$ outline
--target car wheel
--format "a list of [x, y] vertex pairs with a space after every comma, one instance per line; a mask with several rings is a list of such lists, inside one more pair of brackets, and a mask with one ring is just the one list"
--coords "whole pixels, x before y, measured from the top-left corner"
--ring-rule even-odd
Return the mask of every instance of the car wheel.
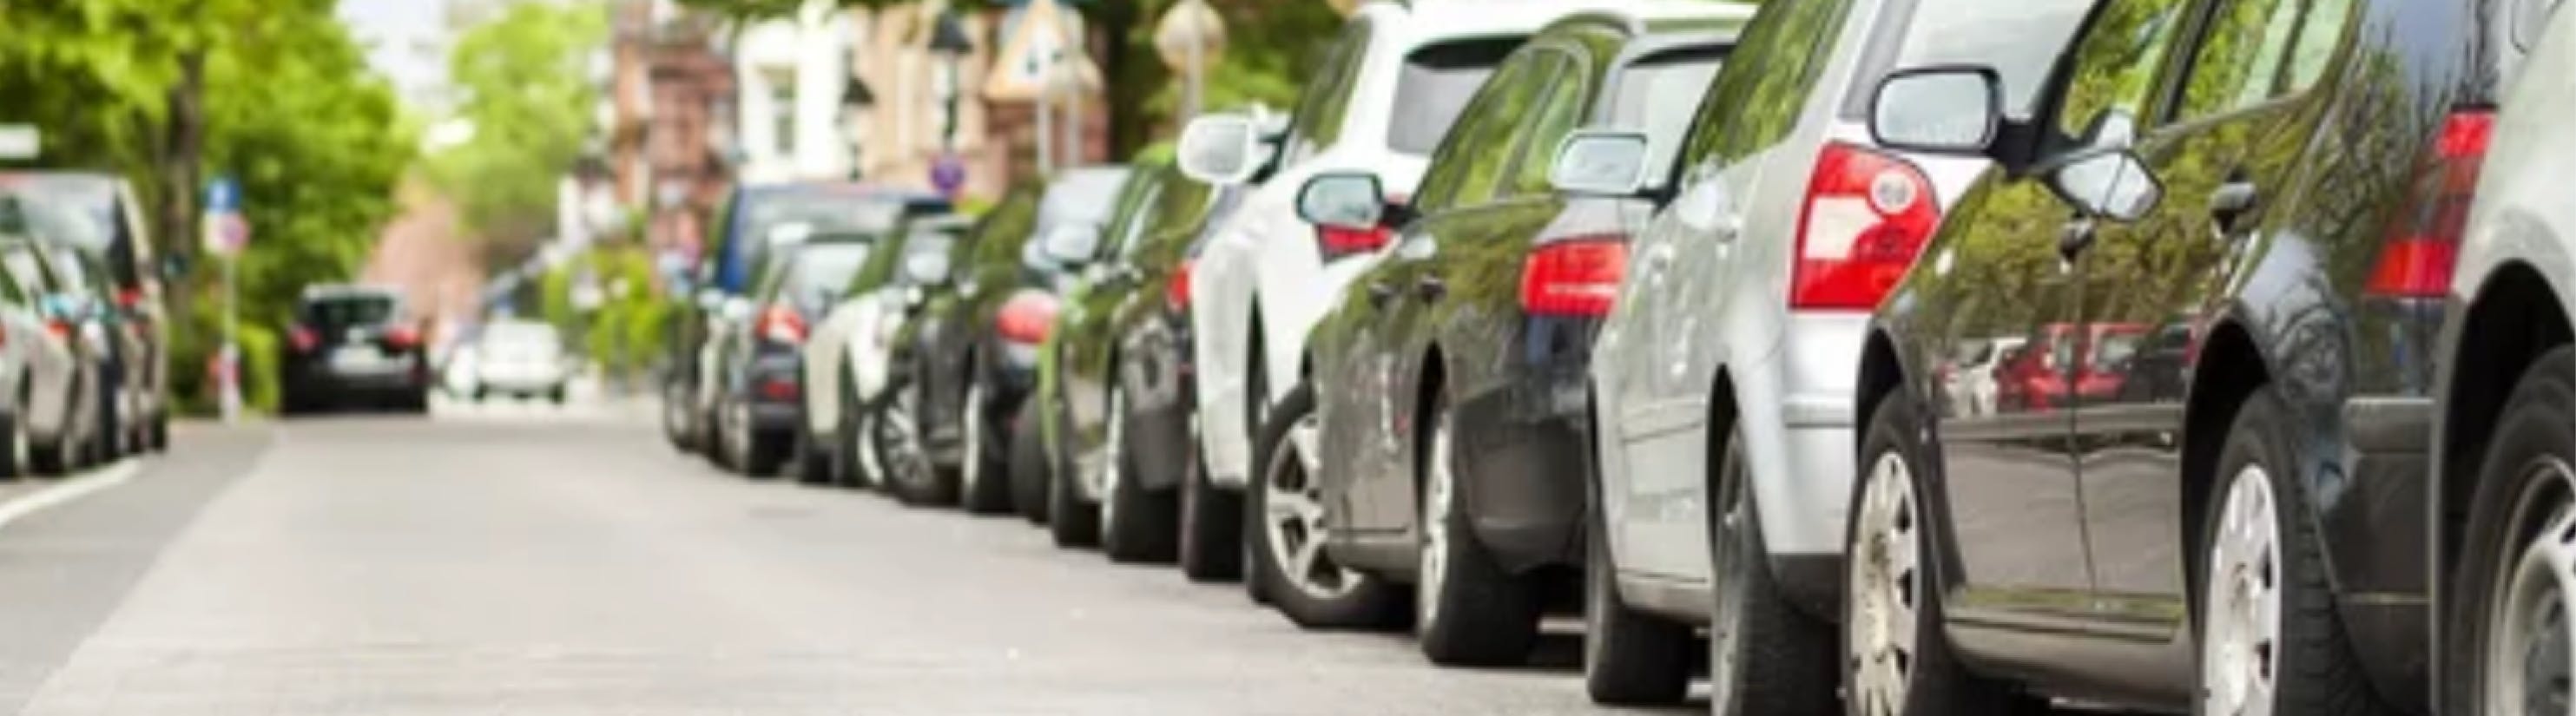
[[[1056, 547], [1094, 547], [1100, 540], [1100, 514], [1097, 506], [1084, 503], [1079, 494], [1078, 475], [1079, 466], [1051, 451], [1046, 451], [1046, 461], [1053, 469], [1054, 478], [1048, 481], [1049, 530]], [[1062, 416], [1044, 416], [1053, 421], [1059, 435], [1069, 435], [1072, 428]]]
[[167, 450], [169, 446], [169, 420], [165, 407], [165, 412], [154, 415], [147, 428], [147, 444], [152, 452], [162, 452]]
[[989, 430], [989, 393], [979, 376], [971, 382], [964, 398], [961, 418], [963, 439], [959, 484], [962, 509], [972, 514], [998, 514], [1010, 511], [1009, 467], [1004, 459], [1006, 442], [997, 443]]
[[[1269, 571], [1258, 567], [1267, 557], [1262, 535], [1268, 524], [1261, 501], [1256, 497], [1258, 486], [1247, 484], [1244, 494], [1238, 499], [1244, 511], [1238, 520], [1241, 528], [1237, 541], [1240, 546], [1238, 560], [1243, 566], [1243, 587], [1246, 598], [1255, 604], [1269, 604]], [[1266, 461], [1259, 459], [1259, 441], [1266, 424], [1264, 419], [1270, 412], [1266, 370], [1259, 357], [1263, 354], [1257, 332], [1251, 341], [1252, 366], [1247, 372], [1245, 395], [1245, 430], [1255, 442], [1256, 459], [1251, 470], [1256, 474], [1265, 471]]]
[[878, 468], [871, 447], [862, 439], [865, 407], [856, 398], [849, 387], [851, 383], [845, 375], [842, 385], [841, 409], [835, 422], [831, 446], [825, 451], [835, 464], [834, 473], [838, 485], [851, 488], [866, 488], [875, 482]]
[[2451, 680], [2458, 684], [2441, 713], [2531, 716], [2568, 713], [2567, 683], [2576, 676], [2576, 621], [2569, 618], [2570, 595], [2576, 591], [2576, 490], [2576, 437], [2567, 430], [2576, 420], [2576, 388], [2567, 377], [2576, 371], [2576, 354], [2561, 346], [2532, 365], [2513, 389], [2478, 462], [2477, 484], [2465, 528], [2463, 557], [2453, 572], [2445, 631]]
[[548, 391], [547, 396], [552, 403], [558, 406], [566, 404], [568, 397], [568, 390], [566, 386], [558, 385], [553, 387]]
[[957, 485], [954, 474], [941, 469], [932, 463], [921, 440], [919, 414], [922, 388], [916, 383], [895, 393], [895, 400], [880, 411], [873, 423], [877, 428], [877, 451], [886, 466], [883, 476], [898, 498], [914, 506], [947, 506], [957, 501]]
[[13, 414], [0, 416], [0, 433], [5, 433], [8, 441], [5, 450], [0, 452], [0, 479], [17, 479], [27, 474], [31, 461], [32, 443], [23, 423]]
[[789, 464], [796, 472], [797, 479], [800, 484], [821, 486], [836, 484], [839, 480], [829, 453], [830, 446], [825, 441], [814, 439], [801, 423], [791, 431], [792, 447], [789, 452]]
[[1180, 569], [1186, 578], [1195, 582], [1217, 582], [1241, 578], [1243, 571], [1243, 502], [1240, 492], [1219, 488], [1211, 482], [1204, 455], [1196, 446], [1196, 421], [1193, 417], [1193, 432], [1188, 472], [1181, 480], [1177, 553]]
[[1011, 438], [1010, 479], [1012, 505], [1021, 516], [1034, 524], [1045, 524], [1048, 520], [1050, 470], [1042, 440], [1039, 405], [1034, 402], [1025, 402], [1014, 418]]
[[[2010, 693], [1999, 684], [1967, 673], [1951, 656], [1942, 626], [1936, 539], [1925, 513], [1921, 436], [1925, 434], [1910, 400], [1900, 394], [1887, 397], [1869, 423], [1863, 446], [1864, 469], [1853, 492], [1845, 543], [1846, 556], [1841, 643], [1845, 712], [1853, 716], [1977, 716], [2005, 711]], [[1814, 685], [1831, 692], [1832, 681]]]
[[1608, 543], [1608, 531], [1596, 484], [1586, 523], [1583, 665], [1587, 693], [1596, 705], [1658, 705], [1679, 703], [1688, 691], [1695, 640], [1694, 627], [1627, 607], [1616, 590], [1616, 564]]
[[1751, 474], [1743, 453], [1741, 428], [1730, 430], [1717, 458], [1716, 483], [1710, 489], [1712, 576], [1716, 599], [1710, 629], [1711, 704], [1722, 713], [1775, 714], [1823, 714], [1832, 711], [1836, 685], [1832, 633], [1821, 623], [1796, 609], [1779, 590], [1769, 571], [1769, 555], [1760, 531], [1759, 508], [1750, 491]]
[[675, 381], [664, 381], [662, 400], [662, 421], [667, 441], [675, 448], [683, 452], [694, 452], [699, 448], [689, 418], [691, 412], [688, 397], [689, 390]]
[[2217, 481], [2203, 517], [2196, 585], [2200, 590], [2199, 693], [2203, 713], [2373, 714], [2382, 712], [2346, 637], [2312, 527], [2285, 438], [2293, 430], [2277, 400], [2260, 387], [2238, 411], [2218, 463]]
[[1128, 412], [1124, 388], [1113, 384], [1109, 396], [1103, 480], [1103, 495], [1098, 514], [1103, 552], [1112, 560], [1123, 562], [1166, 562], [1175, 558], [1176, 543], [1177, 495], [1170, 491], [1151, 491], [1139, 482], [1129, 444]]
[[1404, 614], [1395, 588], [1376, 577], [1350, 569], [1332, 561], [1325, 548], [1329, 527], [1318, 484], [1313, 480], [1318, 461], [1314, 451], [1319, 423], [1312, 386], [1301, 383], [1269, 411], [1257, 443], [1251, 513], [1261, 517], [1253, 532], [1255, 561], [1267, 600], [1293, 622], [1306, 627], [1388, 626], [1399, 622]]
[[1486, 666], [1517, 664], [1525, 661], [1538, 636], [1541, 604], [1535, 583], [1504, 570], [1473, 536], [1472, 520], [1461, 500], [1451, 416], [1444, 399], [1436, 397], [1422, 426], [1428, 429], [1419, 463], [1421, 495], [1418, 522], [1419, 577], [1414, 607], [1419, 647], [1432, 662], [1443, 665]]

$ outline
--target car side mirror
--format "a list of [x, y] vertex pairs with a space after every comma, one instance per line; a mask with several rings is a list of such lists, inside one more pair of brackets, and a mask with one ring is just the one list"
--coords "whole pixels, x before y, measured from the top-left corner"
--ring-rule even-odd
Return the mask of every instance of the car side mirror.
[[1226, 186], [1246, 183], [1261, 167], [1266, 156], [1261, 129], [1251, 117], [1235, 114], [1212, 114], [1193, 119], [1184, 129], [1176, 148], [1177, 162], [1182, 173], [1191, 179], [1215, 186]]
[[1079, 266], [1087, 263], [1095, 257], [1101, 242], [1101, 233], [1099, 227], [1087, 224], [1057, 226], [1049, 230], [1041, 239], [1041, 247], [1046, 258], [1061, 266]]
[[1374, 174], [1358, 172], [1324, 172], [1311, 177], [1300, 189], [1296, 203], [1299, 219], [1316, 226], [1356, 230], [1370, 230], [1382, 227], [1390, 217], [1389, 207], [1378, 179]]
[[903, 267], [907, 281], [918, 286], [934, 286], [942, 284], [948, 281], [951, 267], [949, 259], [946, 255], [936, 252], [925, 252], [914, 254], [906, 258]]
[[1876, 143], [1894, 150], [1947, 155], [1984, 155], [1993, 144], [2003, 125], [2000, 78], [1994, 69], [1967, 64], [1909, 68], [1890, 73], [1878, 86], [1870, 110], [1870, 131]]
[[2058, 197], [2087, 216], [2122, 222], [2132, 222], [2144, 217], [2160, 200], [2163, 188], [2150, 169], [2133, 152], [2123, 149], [2096, 150], [2062, 164], [2046, 175], [2045, 182]]
[[1651, 139], [1644, 133], [1636, 131], [1584, 129], [1570, 134], [1559, 146], [1549, 173], [1550, 185], [1559, 192], [1575, 195], [1621, 197], [1636, 195], [1644, 189], [1646, 156]]

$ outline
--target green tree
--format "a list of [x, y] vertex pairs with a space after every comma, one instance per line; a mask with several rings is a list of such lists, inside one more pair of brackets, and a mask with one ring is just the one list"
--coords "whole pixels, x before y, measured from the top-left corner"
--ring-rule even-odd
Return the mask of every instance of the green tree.
[[605, 12], [597, 3], [516, 3], [500, 16], [466, 31], [450, 56], [450, 78], [464, 95], [457, 116], [475, 129], [469, 141], [435, 154], [427, 162], [430, 178], [446, 194], [457, 201], [468, 227], [487, 240], [492, 265], [507, 265], [524, 256], [550, 229], [555, 210], [556, 180], [577, 158], [591, 129], [595, 96], [585, 71], [588, 54], [604, 40]]

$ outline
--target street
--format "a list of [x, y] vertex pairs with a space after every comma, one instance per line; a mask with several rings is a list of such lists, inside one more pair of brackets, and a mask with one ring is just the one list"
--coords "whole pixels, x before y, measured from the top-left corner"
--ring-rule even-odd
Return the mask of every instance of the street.
[[1554, 628], [1540, 666], [1486, 671], [1432, 668], [1402, 633], [1305, 634], [1268, 610], [1251, 608], [1238, 588], [1189, 585], [1171, 568], [1110, 566], [1095, 553], [1059, 551], [1022, 521], [904, 508], [876, 494], [735, 479], [665, 446], [646, 414], [578, 403], [565, 412], [539, 405], [449, 406], [430, 419], [340, 416], [241, 427], [185, 426], [172, 453], [150, 459], [127, 481], [0, 526], [0, 710], [34, 714], [770, 713], [1035, 714], [1593, 713], [1579, 681], [1579, 637]]

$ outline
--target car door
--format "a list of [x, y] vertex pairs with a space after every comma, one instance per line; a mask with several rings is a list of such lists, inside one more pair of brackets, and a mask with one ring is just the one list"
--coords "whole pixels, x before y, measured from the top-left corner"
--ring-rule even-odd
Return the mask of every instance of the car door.
[[[2281, 196], [2295, 167], [2290, 163], [2318, 115], [2307, 98], [2344, 34], [2353, 0], [2203, 0], [2188, 64], [2147, 109], [2155, 124], [2140, 137], [2137, 151], [2166, 192], [2150, 215], [2128, 226], [2104, 228], [2078, 258], [2084, 298], [2075, 420], [2085, 510], [2102, 618], [2166, 635], [2185, 626], [2184, 526], [2200, 524], [2197, 516], [2180, 514], [2186, 392], [2152, 387], [2189, 385], [2189, 361], [2142, 360], [2141, 348], [2159, 334], [2194, 335], [2225, 294], [2227, 262], [2252, 235], [2256, 212], [2234, 213], [2221, 204], [2237, 196]], [[2269, 147], [2293, 147], [2292, 151], [2257, 151]]]
[[1066, 294], [1054, 339], [1058, 362], [1056, 379], [1063, 390], [1064, 408], [1077, 435], [1066, 445], [1086, 476], [1098, 476], [1105, 467], [1105, 443], [1114, 341], [1112, 320], [1118, 303], [1133, 290], [1136, 273], [1130, 259], [1162, 188], [1157, 174], [1142, 172], [1123, 189], [1095, 262], [1084, 269], [1082, 285]]

